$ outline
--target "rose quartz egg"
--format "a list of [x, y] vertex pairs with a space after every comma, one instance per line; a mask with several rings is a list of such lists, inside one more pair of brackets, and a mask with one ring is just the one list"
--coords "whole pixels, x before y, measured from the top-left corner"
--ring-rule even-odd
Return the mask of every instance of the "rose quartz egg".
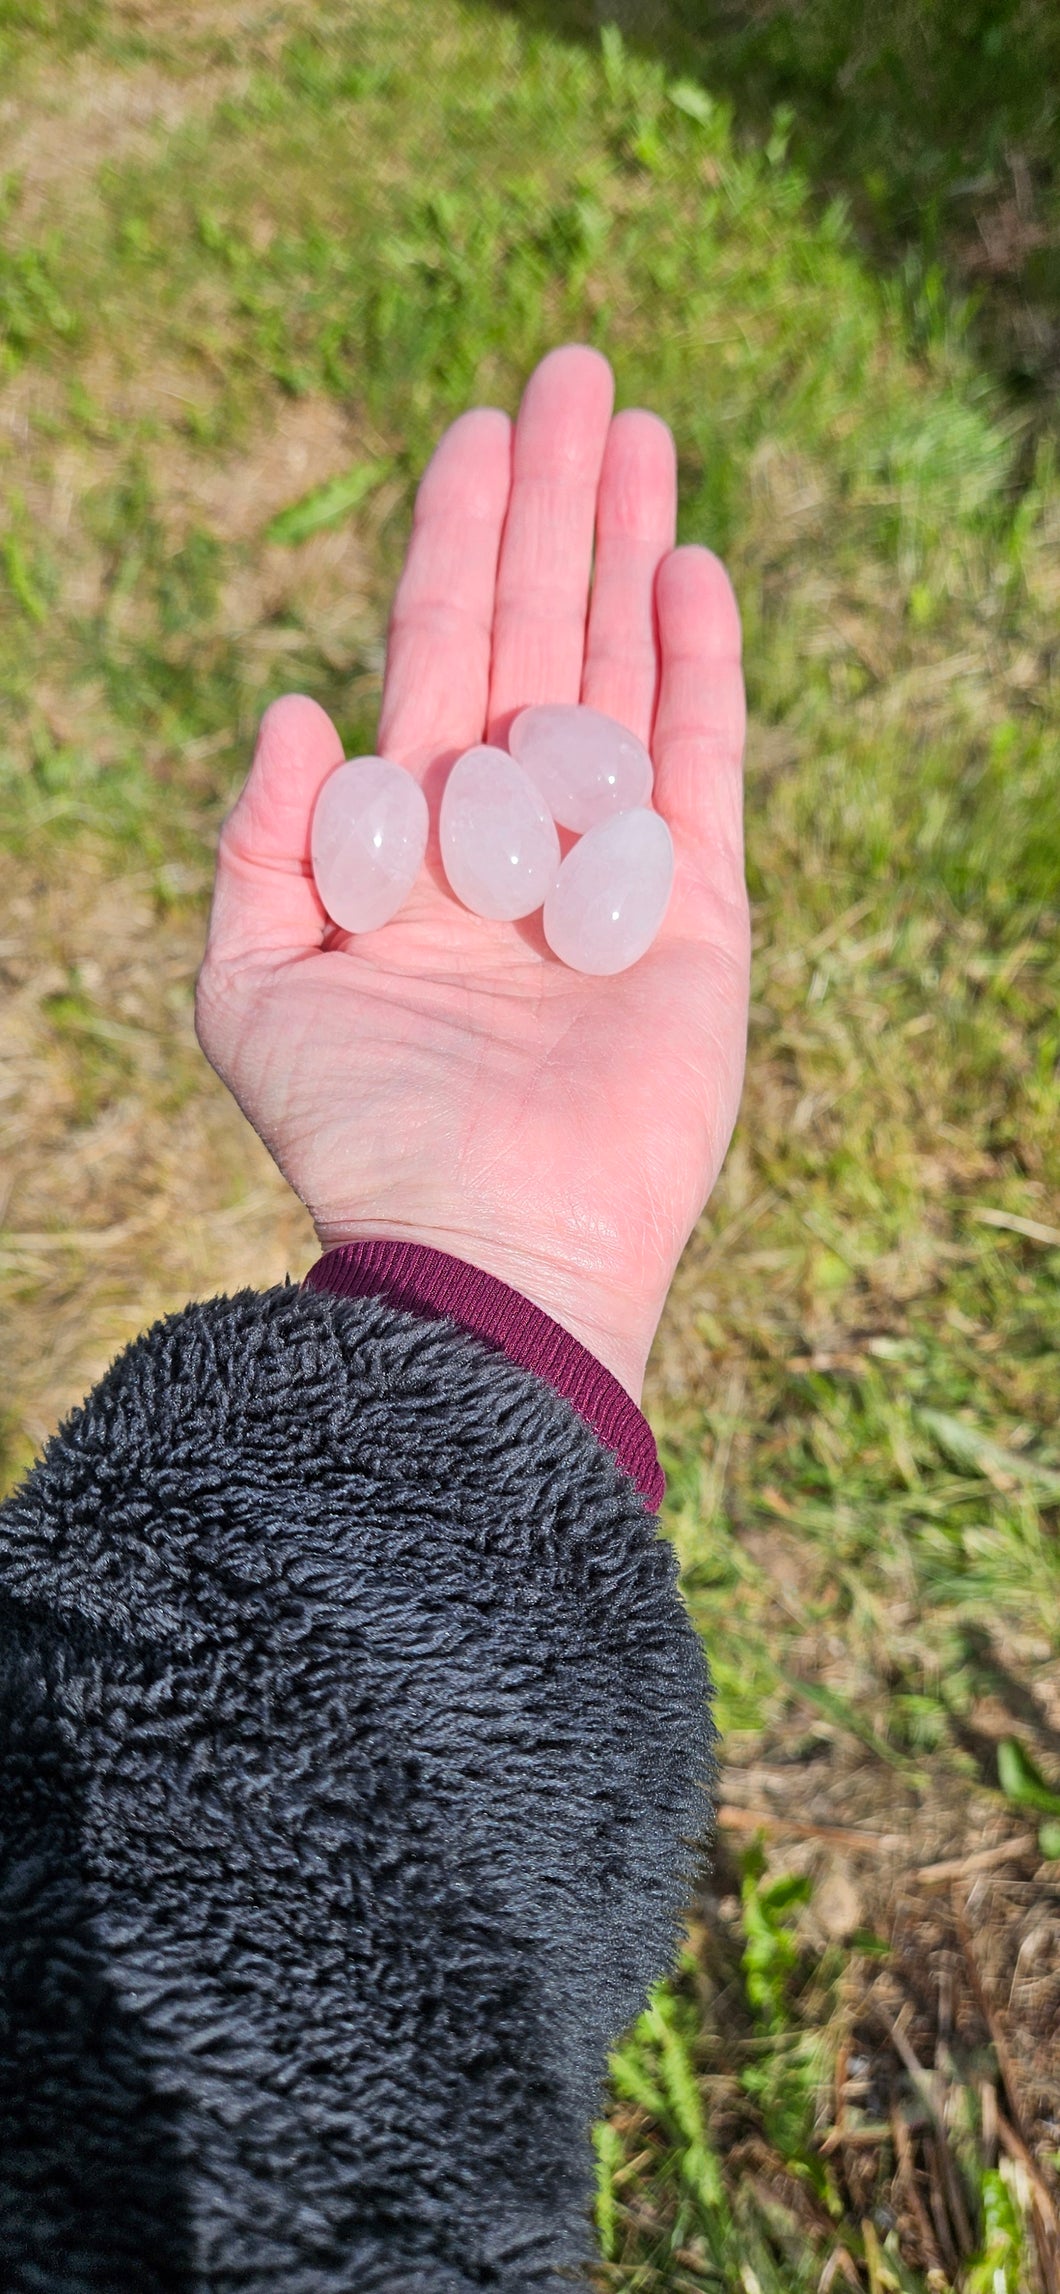
[[427, 801], [419, 784], [408, 771], [389, 760], [374, 755], [350, 759], [340, 764], [324, 783], [316, 801], [311, 828], [311, 856], [315, 882], [324, 907], [333, 921], [350, 932], [371, 932], [386, 923], [403, 904], [419, 872], [426, 847], [429, 819]]
[[539, 788], [556, 823], [581, 833], [616, 813], [648, 805], [653, 787], [653, 769], [647, 749], [633, 733], [609, 716], [582, 704], [533, 705], [521, 711], [511, 723], [508, 747]]
[[544, 904], [543, 931], [550, 948], [568, 967], [584, 973], [604, 975], [622, 972], [640, 958], [655, 939], [668, 906], [674, 871], [674, 852], [670, 830], [662, 817], [650, 809], [636, 808], [604, 820], [584, 834], [563, 860], [555, 883]]
[[453, 764], [442, 795], [439, 825], [443, 863], [451, 888], [464, 905], [483, 918], [511, 921], [528, 915], [541, 906], [560, 868], [560, 847], [555, 825], [537, 788], [519, 764], [503, 750], [484, 744], [469, 749]]

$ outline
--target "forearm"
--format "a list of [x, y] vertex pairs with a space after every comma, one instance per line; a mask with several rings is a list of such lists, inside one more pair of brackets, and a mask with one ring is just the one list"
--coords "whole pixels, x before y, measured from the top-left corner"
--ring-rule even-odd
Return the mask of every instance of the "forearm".
[[703, 1662], [675, 1587], [673, 1559], [629, 1474], [575, 1404], [483, 1339], [373, 1297], [340, 1300], [287, 1290], [191, 1307], [126, 1353], [0, 1515], [5, 1621], [0, 1660], [0, 2255], [13, 2288], [350, 2289], [545, 2286], [585, 2243], [589, 2129], [608, 2047], [670, 1958], [706, 1799], [711, 1737]]

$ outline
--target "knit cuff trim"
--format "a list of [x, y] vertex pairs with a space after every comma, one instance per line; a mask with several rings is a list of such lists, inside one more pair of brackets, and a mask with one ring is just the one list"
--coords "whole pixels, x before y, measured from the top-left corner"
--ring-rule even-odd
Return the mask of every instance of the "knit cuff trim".
[[509, 1359], [545, 1380], [574, 1407], [632, 1480], [653, 1512], [658, 1511], [666, 1488], [651, 1425], [612, 1373], [548, 1314], [497, 1277], [430, 1246], [370, 1238], [331, 1249], [310, 1269], [301, 1287], [340, 1297], [384, 1295], [396, 1306], [431, 1317], [444, 1315], [501, 1350]]

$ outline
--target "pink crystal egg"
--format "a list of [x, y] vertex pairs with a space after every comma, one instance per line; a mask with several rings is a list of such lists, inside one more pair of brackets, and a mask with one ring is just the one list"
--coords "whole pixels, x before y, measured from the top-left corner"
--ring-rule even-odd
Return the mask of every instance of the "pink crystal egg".
[[623, 971], [640, 959], [656, 937], [668, 905], [675, 868], [672, 835], [663, 817], [648, 808], [634, 808], [600, 822], [582, 836], [563, 861], [555, 883], [545, 901], [542, 922], [547, 944], [567, 966], [584, 973], [606, 975]]
[[528, 706], [514, 718], [509, 734], [509, 748], [539, 788], [556, 823], [582, 834], [614, 814], [648, 805], [653, 787], [653, 769], [647, 749], [633, 733], [605, 714], [582, 704]]
[[399, 910], [419, 873], [426, 847], [429, 819], [427, 802], [421, 786], [408, 771], [389, 760], [374, 755], [354, 758], [341, 763], [323, 784], [316, 802], [311, 827], [311, 855], [314, 878], [321, 900], [331, 919], [349, 932], [367, 932], [379, 928]]
[[540, 908], [560, 868], [560, 847], [555, 825], [538, 789], [522, 767], [504, 751], [486, 744], [471, 747], [453, 764], [442, 795], [439, 826], [443, 865], [452, 890], [465, 906], [484, 918], [510, 921], [526, 916]]

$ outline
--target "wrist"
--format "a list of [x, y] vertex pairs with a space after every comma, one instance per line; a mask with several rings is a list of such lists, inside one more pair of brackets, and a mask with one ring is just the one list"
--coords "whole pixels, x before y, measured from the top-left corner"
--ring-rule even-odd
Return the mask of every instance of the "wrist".
[[578, 1278], [577, 1270], [556, 1267], [529, 1253], [427, 1225], [407, 1226], [403, 1221], [316, 1222], [322, 1252], [361, 1242], [382, 1241], [416, 1244], [444, 1253], [500, 1281], [541, 1310], [600, 1362], [640, 1409], [645, 1370], [652, 1335], [622, 1329], [616, 1304]]

